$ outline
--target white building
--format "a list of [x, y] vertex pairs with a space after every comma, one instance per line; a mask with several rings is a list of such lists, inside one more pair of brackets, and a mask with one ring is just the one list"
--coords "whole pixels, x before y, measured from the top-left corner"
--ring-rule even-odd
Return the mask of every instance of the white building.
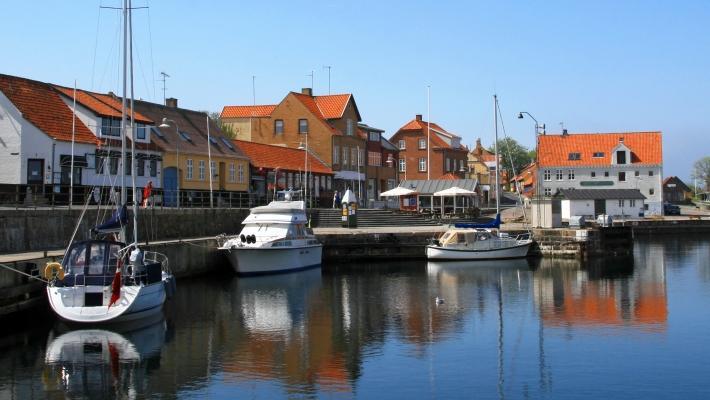
[[644, 205], [645, 197], [638, 189], [562, 189], [555, 195], [561, 199], [561, 217], [562, 221], [569, 221], [571, 216], [583, 216], [588, 220], [594, 220], [599, 215], [603, 214], [612, 216], [614, 219], [635, 218], [644, 215]]
[[[645, 215], [662, 215], [662, 132], [635, 132], [615, 133], [569, 134], [565, 132], [560, 135], [542, 135], [538, 137], [538, 155], [539, 165], [537, 172], [542, 194], [547, 197], [554, 195], [559, 189], [637, 189], [645, 198], [643, 204]], [[608, 199], [613, 203], [617, 199]], [[611, 203], [609, 210], [614, 209]]]

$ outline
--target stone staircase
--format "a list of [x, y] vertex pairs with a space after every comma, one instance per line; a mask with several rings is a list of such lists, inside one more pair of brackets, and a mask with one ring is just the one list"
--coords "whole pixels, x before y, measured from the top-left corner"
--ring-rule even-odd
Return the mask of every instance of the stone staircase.
[[[357, 216], [357, 227], [407, 226], [440, 226], [439, 221], [430, 219], [424, 216], [416, 214], [399, 213], [392, 210], [374, 209], [359, 209]], [[341, 210], [337, 209], [316, 209], [313, 216], [312, 227], [341, 227]]]

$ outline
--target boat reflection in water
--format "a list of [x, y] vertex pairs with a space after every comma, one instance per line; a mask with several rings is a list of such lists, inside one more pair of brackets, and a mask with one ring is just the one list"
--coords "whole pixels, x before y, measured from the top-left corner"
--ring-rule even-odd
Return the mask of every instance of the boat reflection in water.
[[161, 350], [165, 342], [166, 332], [166, 321], [159, 314], [159, 318], [154, 318], [148, 326], [144, 320], [136, 329], [127, 325], [122, 326], [120, 331], [101, 329], [86, 329], [69, 331], [53, 338], [50, 334], [45, 355], [42, 382], [46, 392], [60, 392], [71, 397], [103, 398], [110, 397], [135, 397], [140, 393], [147, 393], [145, 386], [148, 372], [159, 367]]
[[333, 392], [352, 392], [346, 364], [346, 353], [341, 349], [337, 349], [333, 339], [337, 334], [329, 301], [323, 295], [320, 269], [312, 269], [294, 273], [240, 278], [233, 280], [228, 290], [232, 293], [232, 310], [237, 311], [234, 331], [236, 338], [231, 350], [225, 351], [223, 364], [225, 375], [224, 380], [239, 385], [247, 383], [259, 386], [259, 382], [269, 385], [269, 381], [279, 381], [286, 385], [290, 394], [314, 393], [318, 391]]

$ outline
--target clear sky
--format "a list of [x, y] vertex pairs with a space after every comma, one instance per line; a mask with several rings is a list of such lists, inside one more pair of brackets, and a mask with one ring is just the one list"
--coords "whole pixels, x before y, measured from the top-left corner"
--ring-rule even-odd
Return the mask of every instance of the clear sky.
[[[427, 117], [427, 85], [431, 85], [431, 120], [462, 136], [470, 147], [479, 136], [487, 146], [493, 141], [492, 94], [498, 93], [508, 135], [528, 146], [534, 145], [533, 121], [514, 118], [518, 111], [529, 111], [552, 133], [560, 132], [560, 122], [571, 132], [664, 131], [664, 174], [688, 178], [693, 161], [710, 154], [710, 1], [425, 1], [202, 1], [134, 0], [133, 6], [150, 6], [134, 12], [136, 97], [162, 102], [160, 71], [168, 72], [167, 95], [178, 98], [182, 107], [219, 112], [224, 105], [252, 104], [252, 76], [256, 76], [256, 104], [275, 104], [288, 93], [310, 85], [313, 70], [315, 94], [328, 94], [328, 75], [324, 65], [330, 65], [332, 93], [353, 92], [364, 123], [385, 129], [388, 137], [419, 112]], [[76, 79], [80, 88], [119, 92], [119, 12], [98, 6], [120, 6], [120, 0], [82, 1], [4, 1], [2, 7], [0, 72], [71, 86]]]

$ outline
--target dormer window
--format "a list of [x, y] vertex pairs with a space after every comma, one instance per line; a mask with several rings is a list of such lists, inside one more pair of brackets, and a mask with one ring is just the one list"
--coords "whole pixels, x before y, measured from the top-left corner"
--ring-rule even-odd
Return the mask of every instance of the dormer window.
[[190, 136], [187, 132], [181, 131], [179, 131], [179, 133], [182, 139], [185, 141], [191, 142], [192, 141]]
[[581, 154], [579, 153], [569, 153], [568, 156], [568, 160], [580, 160], [581, 158]]
[[603, 158], [605, 154], [604, 152], [594, 152], [592, 157], [595, 158]]
[[627, 164], [626, 153], [626, 151], [622, 150], [620, 150], [616, 152], [616, 158], [617, 164]]
[[136, 127], [136, 138], [140, 140], [145, 140], [146, 138], [146, 126], [142, 124], [137, 124]]

